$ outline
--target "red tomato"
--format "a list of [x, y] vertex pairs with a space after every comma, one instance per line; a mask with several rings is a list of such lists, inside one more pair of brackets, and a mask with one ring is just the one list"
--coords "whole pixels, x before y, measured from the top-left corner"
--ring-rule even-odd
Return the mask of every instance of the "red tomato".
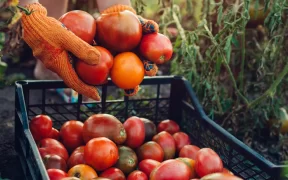
[[36, 142], [49, 136], [50, 133], [52, 129], [52, 121], [50, 117], [46, 115], [39, 115], [35, 117], [29, 122], [29, 127], [32, 135], [34, 139]]
[[92, 85], [98, 85], [106, 83], [111, 69], [113, 65], [113, 57], [111, 53], [106, 49], [100, 46], [95, 46], [95, 48], [99, 51], [101, 55], [99, 64], [95, 65], [90, 65], [81, 60], [79, 60], [76, 62], [75, 69], [79, 77], [86, 83]]
[[44, 138], [46, 139], [42, 139], [38, 144], [38, 149], [42, 158], [46, 155], [48, 154], [53, 155], [58, 155], [64, 159], [66, 161], [67, 161], [69, 156], [68, 153], [68, 152], [64, 146], [58, 141], [54, 139], [50, 138]]
[[176, 148], [177, 152], [181, 152], [180, 151], [182, 148], [183, 147], [186, 145], [190, 145], [191, 143], [190, 137], [185, 133], [183, 132], [178, 132], [174, 134], [173, 133], [173, 137], [174, 139], [176, 144]]
[[145, 159], [152, 159], [157, 161], [162, 162], [164, 158], [164, 152], [161, 146], [157, 143], [153, 141], [149, 141], [141, 145], [137, 150], [137, 154], [138, 160], [139, 162]]
[[192, 145], [186, 145], [182, 147], [179, 153], [179, 157], [185, 157], [190, 158], [194, 160], [196, 159], [196, 155], [197, 153], [200, 149], [199, 147]]
[[201, 178], [201, 180], [243, 180], [243, 179], [228, 173], [224, 173], [220, 172], [221, 173], [215, 173], [209, 174]]
[[118, 149], [115, 143], [109, 139], [105, 137], [98, 137], [100, 138], [96, 138], [89, 140], [84, 149], [84, 156], [85, 162], [89, 165], [90, 165], [97, 171], [102, 171], [114, 165], [117, 161], [119, 157]]
[[160, 122], [157, 127], [157, 131], [158, 133], [162, 131], [165, 131], [171, 134], [172, 136], [175, 133], [180, 131], [180, 127], [179, 126], [175, 121], [171, 120], [164, 120]]
[[60, 135], [58, 130], [54, 128], [53, 127], [50, 133], [47, 138], [51, 138], [57, 140], [59, 140]]
[[84, 124], [82, 122], [74, 120], [70, 120], [70, 121], [65, 122], [62, 126], [60, 130], [60, 134], [61, 140], [63, 144], [69, 152], [71, 152], [76, 148], [80, 146], [85, 144], [83, 138], [82, 133]]
[[76, 165], [81, 164], [85, 164], [84, 153], [84, 147], [86, 146], [81, 146], [77, 148], [72, 152], [72, 153], [69, 158], [67, 162], [67, 165], [69, 169]]
[[59, 21], [63, 23], [66, 27], [67, 28], [84, 41], [90, 44], [92, 44], [96, 31], [96, 22], [93, 16], [88, 13], [84, 11], [78, 10], [74, 10], [66, 13], [59, 18]]
[[144, 160], [143, 160], [139, 163], [138, 168], [138, 169], [143, 172], [148, 176], [146, 177], [150, 177], [150, 173], [158, 166], [161, 164], [161, 163], [155, 160], [151, 159], [146, 159]]
[[234, 175], [231, 171], [225, 168], [224, 167], [222, 172], [224, 173], [228, 173]]
[[175, 157], [176, 147], [175, 141], [172, 135], [165, 131], [163, 131], [155, 135], [152, 139], [154, 141], [160, 145], [164, 151], [164, 160], [171, 159]]
[[59, 169], [48, 169], [47, 172], [50, 180], [61, 180], [66, 177], [68, 177], [68, 174], [65, 172]]
[[57, 155], [45, 155], [42, 159], [46, 169], [48, 170], [49, 169], [59, 169], [65, 172], [67, 171], [67, 165], [65, 160], [61, 157]]
[[132, 172], [128, 175], [127, 180], [148, 180], [148, 179], [147, 175], [143, 172], [138, 170], [136, 170]]
[[110, 168], [109, 168], [104, 171], [100, 174], [100, 177], [104, 177], [112, 180], [126, 180], [126, 178], [124, 174], [121, 170], [117, 168], [112, 167]]
[[88, 180], [92, 179], [91, 180], [98, 177], [98, 175], [96, 171], [91, 167], [87, 165], [83, 164], [79, 164], [77, 165], [72, 167], [68, 172], [68, 176], [71, 177], [76, 177], [82, 180]]
[[132, 148], [137, 148], [142, 145], [145, 139], [145, 127], [143, 121], [138, 117], [134, 116], [129, 118], [123, 123], [123, 125], [127, 134], [127, 138], [125, 142], [126, 145]]
[[136, 47], [140, 43], [142, 36], [142, 27], [140, 21], [136, 15], [129, 11], [123, 11], [117, 12], [107, 14], [103, 14], [96, 20], [97, 24], [97, 28], [96, 39], [97, 43], [100, 43], [100, 45], [110, 50], [117, 52], [125, 52], [130, 51]]
[[173, 51], [173, 47], [171, 42], [169, 38], [164, 35], [160, 33], [152, 33], [143, 36], [139, 46], [140, 52], [140, 54], [148, 60], [149, 60], [157, 64], [162, 64], [170, 60], [172, 56]]
[[191, 171], [187, 165], [183, 162], [179, 160], [174, 159], [170, 159], [165, 161], [164, 161], [151, 172], [150, 176], [150, 180], [165, 180], [169, 179], [178, 180], [189, 180], [191, 175]]
[[154, 122], [148, 119], [144, 118], [139, 118], [143, 121], [145, 128], [145, 142], [152, 140], [153, 136], [157, 134], [157, 131], [156, 126]]
[[223, 163], [221, 159], [216, 152], [209, 148], [202, 148], [197, 152], [196, 157], [195, 159], [196, 163], [195, 169], [198, 176], [202, 178], [204, 176], [212, 173], [221, 172], [223, 171]]

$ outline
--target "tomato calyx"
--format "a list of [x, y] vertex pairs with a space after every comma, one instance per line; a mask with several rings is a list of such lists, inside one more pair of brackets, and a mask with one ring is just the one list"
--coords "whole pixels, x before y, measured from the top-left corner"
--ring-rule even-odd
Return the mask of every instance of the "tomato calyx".
[[74, 174], [74, 177], [80, 178], [81, 177], [81, 173], [77, 172]]

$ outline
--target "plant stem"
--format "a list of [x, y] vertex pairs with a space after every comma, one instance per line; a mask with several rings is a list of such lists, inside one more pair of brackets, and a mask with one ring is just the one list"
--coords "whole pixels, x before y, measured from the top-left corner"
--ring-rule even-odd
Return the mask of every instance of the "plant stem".
[[18, 8], [23, 11], [24, 11], [26, 15], [29, 15], [33, 13], [34, 11], [33, 10], [29, 11], [29, 10], [21, 6], [17, 5], [17, 9]]
[[180, 35], [182, 39], [182, 40], [186, 42], [187, 40], [186, 36], [185, 35], [185, 31], [182, 26], [175, 12], [173, 10], [173, 12], [172, 16], [174, 20]]
[[252, 108], [258, 105], [259, 104], [268, 97], [272, 96], [277, 87], [286, 75], [287, 75], [288, 71], [288, 63], [287, 63], [282, 71], [277, 78], [265, 93], [253, 101], [248, 105], [248, 108]]

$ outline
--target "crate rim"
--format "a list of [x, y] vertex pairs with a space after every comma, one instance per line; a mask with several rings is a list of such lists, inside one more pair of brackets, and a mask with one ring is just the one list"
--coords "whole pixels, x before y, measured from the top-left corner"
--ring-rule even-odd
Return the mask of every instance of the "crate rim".
[[[226, 130], [210, 118], [208, 116], [203, 109], [202, 106], [198, 100], [194, 91], [191, 86], [191, 84], [186, 78], [182, 76], [169, 75], [167, 76], [157, 76], [151, 77], [145, 76], [144, 79], [151, 80], [155, 80], [154, 84], [160, 84], [156, 82], [158, 80], [162, 80], [161, 84], [170, 84], [172, 79], [182, 80], [185, 86], [187, 87], [189, 95], [195, 100], [195, 105], [199, 107], [200, 112], [200, 116], [207, 122], [214, 125], [215, 128], [222, 133], [225, 134], [228, 139], [238, 145], [238, 148], [240, 148], [242, 153], [244, 153], [249, 156], [254, 156], [256, 160], [267, 168], [275, 169], [282, 168], [288, 168], [288, 165], [279, 165], [274, 163], [270, 161], [250, 147], [233, 135]], [[54, 87], [63, 88], [70, 88], [61, 80], [20, 80], [15, 82], [16, 89], [18, 92], [18, 98], [22, 99], [22, 102], [25, 102], [24, 98], [23, 87], [32, 84], [37, 85], [30, 89], [45, 89], [45, 87], [41, 87], [38, 85], [45, 83], [51, 84], [55, 84], [51, 89]], [[26, 112], [25, 114], [21, 113], [22, 117], [28, 120], [27, 110], [25, 104], [21, 103], [20, 107], [22, 112]], [[99, 86], [115, 86], [109, 77], [107, 84], [101, 85]], [[140, 85], [145, 85], [146, 83], [142, 81]], [[27, 128], [30, 134], [29, 126], [27, 123]], [[147, 83], [147, 85], [152, 85], [151, 83]]]

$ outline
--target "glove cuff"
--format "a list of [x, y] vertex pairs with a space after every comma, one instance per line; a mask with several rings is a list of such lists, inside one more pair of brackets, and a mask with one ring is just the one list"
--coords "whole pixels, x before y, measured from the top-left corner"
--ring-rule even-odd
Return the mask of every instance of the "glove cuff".
[[112, 6], [102, 11], [101, 14], [105, 14], [110, 13], [120, 12], [125, 10], [129, 10], [130, 11], [136, 15], [136, 12], [131, 6], [118, 4], [113, 6]]

